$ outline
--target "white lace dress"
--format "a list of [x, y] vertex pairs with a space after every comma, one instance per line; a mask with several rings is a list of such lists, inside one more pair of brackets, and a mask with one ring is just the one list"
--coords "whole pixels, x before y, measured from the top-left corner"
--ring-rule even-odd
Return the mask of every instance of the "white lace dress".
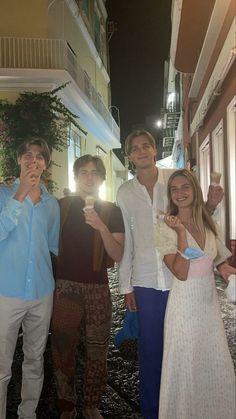
[[[229, 351], [219, 306], [213, 271], [213, 263], [219, 249], [221, 254], [225, 252], [225, 257], [229, 257], [229, 251], [221, 244], [216, 239], [212, 232], [208, 231], [206, 236], [205, 253], [203, 257], [191, 261], [187, 281], [182, 281], [174, 278], [168, 301], [165, 319], [164, 346], [160, 398], [159, 419], [235, 419], [235, 378], [233, 364]], [[165, 224], [161, 223], [156, 228], [156, 246], [162, 257], [167, 254], [176, 253], [177, 245], [177, 234]], [[188, 246], [200, 249], [192, 236], [187, 231]]]

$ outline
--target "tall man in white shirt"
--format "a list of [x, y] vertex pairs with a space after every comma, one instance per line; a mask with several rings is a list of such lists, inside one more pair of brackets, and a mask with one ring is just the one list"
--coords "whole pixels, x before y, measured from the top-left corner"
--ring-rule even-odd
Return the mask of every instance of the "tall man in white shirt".
[[[117, 200], [123, 215], [125, 226], [125, 248], [119, 271], [120, 293], [125, 295], [125, 300], [128, 310], [133, 311], [138, 310], [139, 318], [139, 357], [140, 371], [139, 375], [140, 383], [140, 401], [142, 413], [146, 419], [158, 419], [159, 394], [163, 344], [163, 331], [165, 310], [171, 281], [167, 270], [161, 266], [159, 257], [155, 249], [153, 233], [154, 229], [153, 225], [157, 220], [157, 215], [166, 210], [167, 199], [166, 192], [166, 187], [168, 179], [173, 170], [167, 169], [158, 169], [155, 164], [157, 152], [154, 139], [151, 134], [146, 131], [137, 131], [130, 134], [126, 140], [125, 147], [127, 156], [136, 169], [136, 176], [131, 180], [123, 184], [118, 191]], [[214, 210], [223, 197], [222, 187], [210, 187], [207, 205], [210, 211]]]

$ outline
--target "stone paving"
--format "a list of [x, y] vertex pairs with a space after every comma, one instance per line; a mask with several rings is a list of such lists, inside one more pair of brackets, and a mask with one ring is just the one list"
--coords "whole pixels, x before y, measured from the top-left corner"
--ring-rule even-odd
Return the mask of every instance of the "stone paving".
[[[114, 346], [113, 341], [114, 335], [121, 325], [124, 309], [123, 298], [117, 293], [117, 281], [115, 269], [111, 269], [109, 275], [113, 300], [113, 315], [112, 336], [108, 359], [109, 376], [107, 390], [102, 402], [101, 411], [105, 419], [141, 419], [142, 417], [139, 412], [138, 397], [138, 372], [137, 351], [136, 342], [129, 342], [122, 345], [119, 349]], [[58, 419], [55, 403], [56, 395], [52, 372], [52, 367], [50, 347], [50, 336], [45, 355], [45, 378], [44, 385], [37, 413], [37, 419]], [[236, 367], [236, 349], [235, 340], [236, 330], [235, 313], [236, 305], [227, 302], [224, 291], [225, 285], [218, 275], [216, 281], [221, 307], [223, 320], [224, 322], [231, 353]], [[7, 419], [17, 419], [16, 412], [20, 397], [21, 363], [22, 359], [21, 342], [22, 338], [19, 337], [13, 365], [13, 376], [9, 388]], [[82, 341], [78, 349], [78, 375], [76, 378], [76, 384], [78, 392], [78, 419], [82, 419], [81, 407], [82, 403], [81, 380], [81, 375], [83, 368], [82, 355], [84, 350]]]

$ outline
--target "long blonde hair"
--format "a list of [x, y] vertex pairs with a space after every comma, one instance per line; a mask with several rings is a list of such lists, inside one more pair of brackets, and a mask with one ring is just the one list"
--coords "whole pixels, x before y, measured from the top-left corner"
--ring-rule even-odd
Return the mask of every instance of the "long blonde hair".
[[192, 217], [198, 228], [201, 233], [205, 236], [205, 228], [209, 229], [217, 236], [217, 232], [216, 227], [212, 219], [205, 206], [202, 193], [201, 188], [197, 179], [193, 173], [185, 169], [181, 169], [175, 171], [170, 177], [168, 181], [167, 189], [168, 199], [168, 212], [172, 215], [178, 215], [178, 208], [173, 202], [171, 198], [171, 189], [170, 191], [171, 184], [174, 178], [178, 176], [184, 176], [190, 183], [193, 189]]

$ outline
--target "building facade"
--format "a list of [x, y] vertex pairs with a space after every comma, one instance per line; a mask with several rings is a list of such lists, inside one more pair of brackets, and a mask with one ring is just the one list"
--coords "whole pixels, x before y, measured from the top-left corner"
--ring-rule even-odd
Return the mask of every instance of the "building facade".
[[14, 101], [22, 91], [47, 91], [69, 82], [59, 94], [63, 102], [74, 114], [79, 116], [81, 127], [86, 131], [87, 135], [72, 127], [68, 127], [68, 148], [61, 152], [53, 152], [53, 159], [57, 164], [52, 167], [52, 178], [57, 184], [59, 197], [63, 196], [63, 188], [70, 188], [72, 192], [75, 188], [72, 169], [75, 158], [87, 153], [100, 155], [104, 161], [107, 171], [107, 178], [103, 190], [102, 196], [114, 202], [117, 188], [122, 182], [125, 175], [124, 168], [114, 155], [111, 149], [120, 147], [120, 129], [111, 112], [110, 101], [110, 85], [108, 51], [107, 34], [107, 14], [104, 0], [21, 0], [10, 0], [1, 3], [0, 8], [1, 17], [0, 34], [0, 98]]
[[210, 173], [214, 171], [222, 173], [220, 183], [225, 191], [225, 197], [219, 208], [219, 222], [223, 238], [233, 253], [233, 262], [236, 267], [236, 153], [236, 37], [235, 33], [236, 23], [236, 5], [235, 0], [213, 0], [209, 1], [201, 0], [174, 0], [172, 6], [172, 32], [170, 54], [170, 61], [169, 82], [176, 80], [176, 76], [180, 77], [180, 91], [181, 95], [180, 118], [175, 137], [175, 145], [181, 144], [185, 163], [190, 162], [192, 169], [196, 171], [200, 181], [205, 199], [210, 181]]

